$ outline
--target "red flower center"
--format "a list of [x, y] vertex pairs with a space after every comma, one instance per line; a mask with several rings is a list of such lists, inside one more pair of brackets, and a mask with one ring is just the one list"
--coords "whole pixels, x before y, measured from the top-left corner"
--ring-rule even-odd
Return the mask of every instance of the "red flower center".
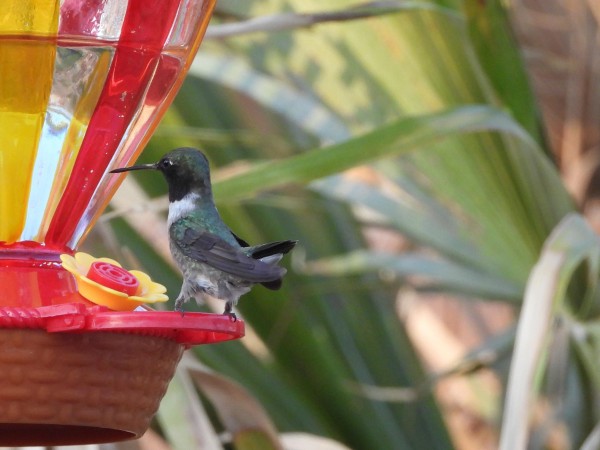
[[91, 265], [87, 275], [88, 278], [104, 286], [126, 294], [129, 296], [134, 295], [138, 292], [139, 286], [139, 282], [136, 277], [126, 270], [108, 262], [96, 261]]

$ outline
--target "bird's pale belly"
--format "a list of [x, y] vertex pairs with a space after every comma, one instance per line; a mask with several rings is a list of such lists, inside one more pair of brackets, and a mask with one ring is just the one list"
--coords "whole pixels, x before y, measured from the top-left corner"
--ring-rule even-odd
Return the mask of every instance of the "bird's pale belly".
[[199, 262], [190, 260], [184, 256], [176, 254], [174, 251], [173, 256], [177, 264], [183, 275], [184, 280], [180, 296], [186, 301], [191, 298], [195, 298], [199, 302], [203, 302], [202, 294], [207, 294], [211, 296], [231, 303], [235, 305], [240, 296], [245, 294], [251, 290], [252, 283], [219, 270]]

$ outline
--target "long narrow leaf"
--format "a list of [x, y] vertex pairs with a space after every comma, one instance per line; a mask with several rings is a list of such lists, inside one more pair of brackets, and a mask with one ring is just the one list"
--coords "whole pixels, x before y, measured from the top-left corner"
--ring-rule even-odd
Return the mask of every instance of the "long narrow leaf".
[[521, 450], [526, 448], [530, 408], [538, 387], [535, 381], [543, 369], [543, 363], [553, 318], [567, 307], [565, 299], [568, 284], [574, 272], [581, 263], [585, 261], [589, 263], [587, 267], [593, 279], [597, 279], [600, 262], [600, 244], [597, 237], [580, 216], [571, 213], [559, 224], [548, 239], [544, 247], [539, 261], [532, 271], [526, 289], [524, 302], [517, 330], [514, 354], [509, 376], [500, 443], [500, 450]]
[[243, 387], [221, 375], [215, 373], [186, 354], [181, 364], [189, 373], [192, 379], [214, 406], [221, 421], [231, 435], [236, 448], [240, 450], [284, 450], [271, 420], [261, 406]]
[[220, 39], [257, 32], [271, 32], [289, 30], [309, 27], [320, 23], [356, 20], [396, 13], [405, 12], [413, 10], [425, 10], [437, 12], [459, 20], [460, 16], [451, 10], [431, 3], [408, 1], [379, 1], [362, 4], [349, 8], [334, 11], [302, 14], [296, 13], [285, 13], [259, 17], [242, 22], [211, 25], [206, 31], [205, 39]]
[[[416, 117], [407, 117], [372, 132], [345, 142], [324, 148], [317, 149], [279, 161], [271, 161], [257, 165], [236, 177], [220, 181], [215, 186], [215, 196], [217, 200], [231, 201], [249, 197], [259, 192], [279, 186], [294, 183], [305, 183], [363, 164], [375, 161], [384, 157], [397, 156], [419, 148], [424, 148], [436, 142], [458, 135], [488, 131], [505, 132], [517, 136], [531, 148], [535, 148], [535, 144], [518, 124], [503, 112], [495, 108], [486, 106], [466, 106], [451, 109], [447, 111]], [[540, 166], [548, 166], [540, 152]]]
[[206, 450], [223, 450], [219, 439], [201, 402], [194, 389], [192, 381], [184, 367], [180, 366], [174, 378], [169, 385], [167, 393], [161, 403], [157, 417], [166, 435], [174, 450], [187, 450], [191, 449]]
[[519, 286], [512, 285], [505, 280], [453, 263], [416, 254], [393, 254], [360, 250], [332, 258], [309, 262], [304, 270], [310, 274], [324, 276], [343, 276], [384, 271], [400, 277], [415, 275], [425, 278], [425, 282], [432, 283], [426, 285], [437, 289], [488, 298], [518, 300], [522, 291]]

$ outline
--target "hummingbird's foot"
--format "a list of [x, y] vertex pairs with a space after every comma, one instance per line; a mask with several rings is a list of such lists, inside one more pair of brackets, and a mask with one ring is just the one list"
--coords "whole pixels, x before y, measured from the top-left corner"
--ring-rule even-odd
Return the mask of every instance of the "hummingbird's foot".
[[175, 311], [179, 312], [183, 318], [185, 314], [185, 311], [183, 307], [184, 302], [183, 299], [177, 298], [175, 302]]
[[229, 317], [232, 322], [236, 322], [237, 321], [237, 317], [235, 313], [233, 311], [233, 307], [231, 303], [227, 302], [223, 314], [229, 316]]

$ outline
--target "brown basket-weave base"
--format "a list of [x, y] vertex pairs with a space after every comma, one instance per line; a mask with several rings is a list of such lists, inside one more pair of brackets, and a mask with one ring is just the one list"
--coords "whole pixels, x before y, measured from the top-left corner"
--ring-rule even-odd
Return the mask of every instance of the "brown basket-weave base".
[[0, 446], [62, 445], [112, 442], [140, 437], [147, 429], [172, 377], [184, 347], [171, 340], [158, 337], [106, 332], [88, 332], [80, 334], [54, 333], [32, 329], [0, 329]]

